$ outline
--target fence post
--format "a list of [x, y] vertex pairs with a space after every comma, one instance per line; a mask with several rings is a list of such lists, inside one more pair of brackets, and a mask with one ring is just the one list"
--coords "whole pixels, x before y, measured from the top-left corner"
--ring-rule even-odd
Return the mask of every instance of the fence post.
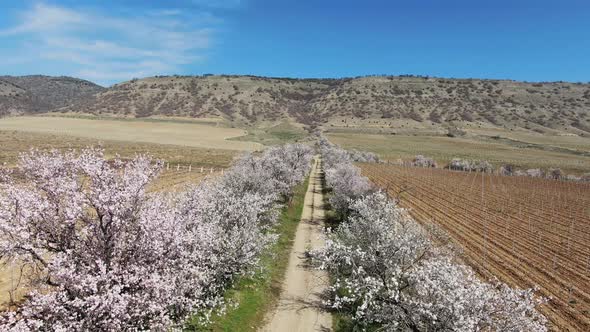
[[189, 172], [193, 171], [192, 170], [192, 164], [189, 164]]
[[169, 166], [170, 166], [169, 162], [167, 162], [166, 168], [167, 172], [169, 170]]
[[177, 171], [181, 170], [180, 169], [180, 164], [177, 164]]

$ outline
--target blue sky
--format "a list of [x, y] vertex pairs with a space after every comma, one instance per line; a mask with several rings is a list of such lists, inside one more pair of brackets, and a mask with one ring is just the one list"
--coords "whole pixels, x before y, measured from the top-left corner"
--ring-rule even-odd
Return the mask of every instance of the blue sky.
[[173, 74], [244, 74], [298, 77], [340, 77], [373, 74], [413, 74], [447, 77], [504, 78], [532, 81], [590, 81], [590, 0], [535, 1], [513, 0], [382, 0], [349, 1], [313, 0], [186, 0], [152, 1], [129, 0], [77, 1], [72, 0], [20, 1], [0, 1], [0, 74], [20, 75], [27, 74], [70, 75], [107, 85], [137, 77]]

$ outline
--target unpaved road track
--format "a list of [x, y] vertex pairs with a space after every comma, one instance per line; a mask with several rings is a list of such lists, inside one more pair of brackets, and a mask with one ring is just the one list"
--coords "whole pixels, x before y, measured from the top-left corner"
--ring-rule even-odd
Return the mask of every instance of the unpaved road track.
[[321, 294], [326, 288], [329, 281], [327, 275], [322, 271], [318, 271], [308, 266], [305, 254], [305, 250], [321, 248], [324, 244], [321, 235], [324, 225], [324, 203], [321, 178], [321, 162], [317, 157], [311, 171], [309, 185], [305, 196], [301, 222], [299, 223], [286, 274], [282, 287], [280, 299], [274, 311], [269, 313], [264, 327], [261, 331], [271, 331], [275, 332], [288, 331], [332, 331], [332, 319], [330, 313], [321, 309]]

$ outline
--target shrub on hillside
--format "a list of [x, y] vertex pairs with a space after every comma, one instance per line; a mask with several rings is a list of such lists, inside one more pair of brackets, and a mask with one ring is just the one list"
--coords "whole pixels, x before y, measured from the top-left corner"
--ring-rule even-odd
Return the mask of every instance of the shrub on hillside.
[[450, 138], [465, 136], [466, 134], [466, 132], [464, 130], [457, 127], [451, 127], [447, 129], [447, 137], [452, 137]]

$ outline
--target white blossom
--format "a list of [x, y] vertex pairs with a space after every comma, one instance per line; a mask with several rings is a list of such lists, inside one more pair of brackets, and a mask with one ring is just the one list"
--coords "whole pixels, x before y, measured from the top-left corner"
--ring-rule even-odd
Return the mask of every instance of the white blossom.
[[293, 186], [302, 181], [309, 169], [312, 152], [309, 147], [294, 145], [269, 149], [260, 156], [247, 155], [218, 180], [210, 180], [179, 194], [146, 193], [146, 187], [159, 173], [162, 163], [141, 155], [128, 162], [120, 160], [107, 161], [99, 149], [86, 149], [79, 154], [35, 151], [22, 155], [18, 170], [0, 176], [0, 253], [4, 259], [14, 259], [37, 266], [38, 272], [31, 285], [33, 290], [18, 310], [4, 314], [0, 320], [1, 330], [24, 331], [35, 330], [58, 331], [98, 330], [102, 331], [145, 330], [167, 331], [173, 329], [181, 329], [188, 315], [196, 315], [206, 320], [212, 311], [222, 307], [224, 291], [240, 275], [250, 273], [257, 266], [260, 253], [277, 238], [271, 231], [278, 215], [279, 200], [289, 197]]
[[546, 331], [546, 318], [535, 309], [546, 300], [534, 296], [534, 290], [518, 290], [496, 281], [490, 283], [480, 280], [469, 267], [459, 263], [450, 251], [437, 248], [431, 241], [428, 233], [402, 209], [382, 192], [371, 190], [366, 179], [352, 165], [350, 159], [335, 146], [325, 142], [320, 144], [326, 167], [326, 181], [332, 190], [331, 202], [336, 209], [347, 210], [342, 215], [343, 219], [335, 231], [327, 231], [325, 248], [310, 253], [312, 260], [318, 268], [329, 271], [333, 281], [327, 306], [351, 316], [360, 328], [376, 327], [380, 330], [394, 331]]

